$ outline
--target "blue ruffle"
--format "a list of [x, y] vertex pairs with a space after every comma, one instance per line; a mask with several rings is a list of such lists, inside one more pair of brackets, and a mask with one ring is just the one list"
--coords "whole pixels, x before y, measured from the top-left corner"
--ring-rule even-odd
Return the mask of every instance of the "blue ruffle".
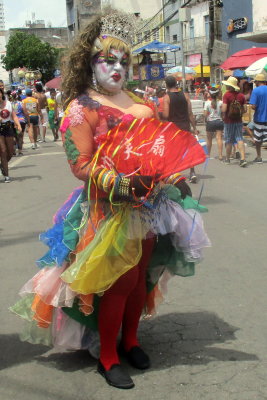
[[[71, 238], [71, 244], [67, 247], [67, 242], [64, 233], [64, 229], [68, 224], [68, 231], [71, 225], [68, 222], [69, 216], [67, 215], [76, 202], [77, 204], [77, 208], [80, 209], [80, 202], [82, 201], [82, 197], [83, 187], [78, 187], [80, 188], [75, 189], [66, 202], [60, 208], [57, 212], [54, 218], [54, 226], [45, 232], [40, 235], [40, 240], [50, 248], [46, 254], [36, 261], [37, 266], [41, 268], [54, 265], [62, 266], [63, 262], [68, 260], [68, 257], [71, 250], [73, 250], [73, 235], [74, 237], [74, 241], [77, 242], [78, 240], [78, 232], [73, 230], [73, 234]], [[72, 218], [76, 219], [76, 226], [80, 226], [79, 225], [82, 215], [80, 211], [78, 215], [74, 212], [75, 214]]]

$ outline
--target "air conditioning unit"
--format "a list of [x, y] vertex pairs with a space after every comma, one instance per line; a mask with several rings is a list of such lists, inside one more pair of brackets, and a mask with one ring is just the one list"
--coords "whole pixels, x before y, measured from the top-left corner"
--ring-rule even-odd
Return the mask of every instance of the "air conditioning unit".
[[179, 11], [179, 22], [187, 22], [191, 20], [191, 10], [189, 8], [185, 7], [184, 8], [180, 8]]

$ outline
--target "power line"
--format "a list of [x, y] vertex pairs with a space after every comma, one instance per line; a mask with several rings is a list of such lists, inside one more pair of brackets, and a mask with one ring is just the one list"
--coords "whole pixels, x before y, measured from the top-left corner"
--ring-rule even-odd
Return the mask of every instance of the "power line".
[[164, 9], [164, 8], [172, 2], [172, 0], [169, 0], [168, 2], [164, 4], [162, 8], [149, 20], [144, 26], [143, 25], [141, 29], [140, 27], [140, 30], [135, 33], [139, 33], [142, 30], [148, 25], [152, 22], [152, 20], [156, 18]]
[[[159, 29], [167, 24], [174, 16], [178, 14], [179, 10], [179, 9], [174, 12], [168, 17], [154, 28], [152, 30], [152, 34], [153, 34], [160, 30]], [[141, 43], [146, 40], [150, 35], [151, 37], [151, 33], [149, 32], [141, 40], [136, 43], [134, 43], [134, 47], [135, 46]], [[187, 2], [180, 6], [180, 8], [184, 8], [189, 4], [190, 4], [192, 0], [188, 0]], [[172, 2], [172, 0], [169, 0], [165, 5], [156, 15], [158, 15], [164, 8], [164, 7]], [[155, 16], [148, 22], [150, 23], [155, 17]], [[141, 29], [143, 30], [145, 26], [149, 25], [147, 24]], [[139, 30], [137, 33], [140, 32]]]

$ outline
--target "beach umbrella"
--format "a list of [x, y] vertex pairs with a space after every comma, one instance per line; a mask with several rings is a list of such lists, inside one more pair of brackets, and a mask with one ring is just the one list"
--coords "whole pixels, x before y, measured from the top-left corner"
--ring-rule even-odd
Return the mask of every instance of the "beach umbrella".
[[61, 76], [54, 78], [51, 80], [45, 83], [45, 86], [50, 89], [59, 89], [61, 85]]
[[[168, 70], [167, 70], [166, 74], [168, 75], [172, 75], [176, 73], [182, 73], [182, 66], [178, 65], [179, 66], [176, 66]], [[195, 70], [193, 68], [185, 66], [185, 73], [188, 74], [192, 74], [192, 75], [196, 74]]]
[[229, 70], [246, 68], [256, 61], [264, 57], [267, 57], [267, 48], [253, 47], [252, 48], [244, 50], [237, 52], [232, 55], [227, 59], [226, 59], [224, 63], [220, 65], [220, 68], [225, 69], [223, 70], [231, 69]]
[[256, 75], [260, 73], [267, 73], [267, 56], [258, 60], [252, 64], [245, 70], [246, 76], [254, 78], [253, 77]]

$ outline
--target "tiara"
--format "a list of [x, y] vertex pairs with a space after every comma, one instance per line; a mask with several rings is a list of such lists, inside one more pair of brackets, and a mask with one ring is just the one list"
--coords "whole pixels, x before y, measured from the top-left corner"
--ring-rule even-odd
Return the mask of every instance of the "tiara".
[[136, 26], [133, 15], [117, 12], [119, 13], [114, 13], [106, 15], [101, 18], [101, 25], [100, 34], [101, 38], [110, 37], [116, 38], [124, 42], [130, 46], [134, 41], [134, 37]]

